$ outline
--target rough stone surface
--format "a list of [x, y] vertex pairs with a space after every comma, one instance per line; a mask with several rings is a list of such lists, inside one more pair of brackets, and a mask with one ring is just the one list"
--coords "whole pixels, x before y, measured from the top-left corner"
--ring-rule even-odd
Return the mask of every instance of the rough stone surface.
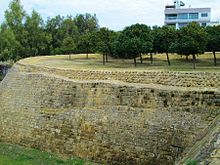
[[102, 71], [89, 71], [69, 70], [40, 67], [18, 63], [10, 71], [0, 86], [0, 140], [2, 141], [29, 146], [56, 153], [68, 156], [75, 156], [109, 164], [174, 164], [176, 160], [181, 158], [195, 143], [203, 138], [207, 132], [208, 127], [220, 112], [220, 73], [214, 73], [156, 72]]

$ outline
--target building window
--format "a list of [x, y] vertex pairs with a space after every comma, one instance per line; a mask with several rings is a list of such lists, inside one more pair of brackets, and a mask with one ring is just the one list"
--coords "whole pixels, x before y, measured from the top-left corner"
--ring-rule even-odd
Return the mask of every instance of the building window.
[[186, 13], [182, 13], [178, 14], [178, 19], [188, 19], [188, 14]]
[[202, 12], [201, 17], [208, 17], [208, 13], [203, 13]]
[[176, 20], [177, 18], [177, 14], [166, 14], [165, 18], [166, 16], [166, 20]]
[[199, 17], [198, 13], [189, 13], [189, 19], [198, 19]]

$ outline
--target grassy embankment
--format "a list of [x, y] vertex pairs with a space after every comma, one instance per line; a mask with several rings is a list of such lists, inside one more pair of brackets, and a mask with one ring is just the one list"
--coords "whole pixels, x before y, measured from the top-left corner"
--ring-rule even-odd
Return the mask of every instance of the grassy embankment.
[[86, 165], [92, 165], [92, 163], [83, 160], [77, 159], [63, 159], [58, 157], [58, 156], [48, 153], [44, 152], [34, 149], [26, 148], [15, 145], [0, 143], [0, 165]]
[[31, 64], [43, 66], [56, 67], [72, 69], [93, 69], [110, 70], [108, 69], [115, 70], [144, 70], [149, 71], [153, 70], [162, 71], [191, 71], [212, 72], [216, 72], [220, 71], [220, 54], [217, 54], [217, 66], [214, 66], [213, 54], [206, 53], [208, 54], [200, 55], [198, 56], [196, 64], [196, 70], [192, 69], [192, 57], [190, 56], [188, 62], [184, 56], [182, 57], [179, 55], [170, 55], [171, 66], [168, 66], [166, 59], [166, 55], [164, 54], [154, 55], [153, 64], [151, 64], [149, 55], [144, 56], [144, 63], [141, 65], [139, 59], [137, 59], [138, 63], [137, 67], [134, 68], [133, 59], [128, 60], [120, 59], [115, 59], [109, 58], [109, 62], [104, 66], [102, 63], [102, 55], [95, 54], [89, 55], [89, 59], [86, 59], [86, 55], [72, 55], [70, 61], [68, 56], [57, 56], [37, 57], [29, 59], [25, 59], [24, 62]]
[[2, 81], [4, 76], [0, 73], [0, 81]]

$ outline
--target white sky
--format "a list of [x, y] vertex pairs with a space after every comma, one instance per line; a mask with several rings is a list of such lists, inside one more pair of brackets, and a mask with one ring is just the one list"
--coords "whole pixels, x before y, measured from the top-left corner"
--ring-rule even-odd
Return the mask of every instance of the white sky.
[[[126, 26], [136, 23], [144, 23], [151, 26], [156, 25], [163, 26], [164, 14], [164, 6], [167, 4], [172, 4], [174, 0], [20, 0], [25, 10], [29, 13], [34, 9], [39, 12], [45, 21], [49, 17], [53, 17], [59, 14], [63, 16], [70, 15], [82, 14], [87, 13], [96, 14], [100, 25], [107, 27], [114, 30], [122, 30]], [[186, 5], [187, 6], [191, 5], [191, 7], [208, 7], [212, 8], [212, 21], [220, 20], [220, 0], [183, 0]], [[0, 22], [2, 22], [4, 18], [4, 12], [8, 7], [10, 0], [0, 0]]]

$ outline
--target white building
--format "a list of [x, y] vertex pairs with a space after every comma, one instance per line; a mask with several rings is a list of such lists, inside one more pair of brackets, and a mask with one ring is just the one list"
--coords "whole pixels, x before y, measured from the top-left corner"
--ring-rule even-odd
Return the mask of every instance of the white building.
[[210, 26], [220, 26], [220, 21], [212, 21], [207, 25]]
[[172, 25], [176, 27], [176, 29], [178, 29], [185, 26], [189, 23], [192, 22], [196, 22], [200, 24], [202, 26], [206, 26], [210, 24], [211, 20], [211, 8], [186, 8], [184, 3], [182, 1], [178, 0], [174, 0], [174, 4], [172, 5], [167, 5], [165, 8], [165, 22], [164, 20], [165, 25]]

